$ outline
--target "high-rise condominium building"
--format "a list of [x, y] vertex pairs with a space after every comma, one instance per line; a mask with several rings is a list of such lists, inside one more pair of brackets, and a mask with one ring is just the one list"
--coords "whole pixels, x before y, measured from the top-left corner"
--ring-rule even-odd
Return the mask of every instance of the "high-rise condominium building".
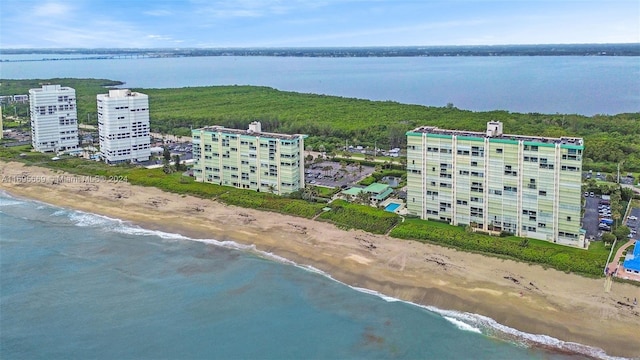
[[283, 195], [296, 191], [304, 187], [304, 165], [303, 152], [305, 135], [290, 135], [262, 132], [260, 122], [254, 122], [249, 125], [249, 130], [228, 129], [221, 126], [215, 126], [192, 130], [193, 153], [194, 163], [194, 176], [197, 181], [208, 182], [228, 186]]
[[581, 171], [584, 146], [581, 138], [552, 138], [502, 134], [502, 122], [488, 122], [486, 133], [440, 129], [436, 127], [426, 126], [407, 132], [407, 207], [409, 212], [422, 218], [444, 221], [454, 225], [468, 225], [484, 231], [508, 232], [519, 236], [544, 240], [570, 246], [585, 247], [584, 234], [581, 228]]
[[124, 89], [110, 90], [108, 94], [97, 94], [98, 125], [101, 157], [108, 163], [116, 163], [132, 161], [137, 162], [147, 161], [150, 157], [150, 136], [148, 95]]
[[29, 93], [31, 124], [31, 130], [32, 146], [36, 151], [45, 152], [55, 152], [78, 148], [78, 127], [75, 89], [58, 85], [43, 85], [42, 88], [29, 89]]

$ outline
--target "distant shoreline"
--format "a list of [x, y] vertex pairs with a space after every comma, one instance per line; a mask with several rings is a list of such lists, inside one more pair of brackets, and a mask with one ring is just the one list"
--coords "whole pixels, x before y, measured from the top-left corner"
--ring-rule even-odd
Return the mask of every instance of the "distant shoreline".
[[37, 54], [48, 55], [86, 55], [88, 56], [70, 58], [62, 57], [44, 57], [40, 59], [32, 59], [0, 60], [4, 62], [25, 61], [93, 60], [139, 58], [195, 57], [212, 56], [258, 56], [281, 57], [422, 57], [495, 56], [640, 56], [640, 43], [625, 44], [551, 44], [529, 45], [485, 45], [435, 46], [413, 46], [391, 47], [380, 46], [372, 47], [320, 47], [298, 48], [187, 48], [181, 49], [141, 48], [121, 49], [123, 48], [85, 49], [72, 48], [68, 49], [3, 49], [3, 55], [33, 55]]

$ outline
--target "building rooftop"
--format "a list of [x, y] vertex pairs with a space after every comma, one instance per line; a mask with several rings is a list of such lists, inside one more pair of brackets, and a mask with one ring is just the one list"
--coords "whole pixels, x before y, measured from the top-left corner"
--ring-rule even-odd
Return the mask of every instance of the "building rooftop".
[[353, 196], [356, 196], [361, 192], [365, 190], [362, 188], [356, 187], [352, 187], [350, 188], [341, 192], [344, 194], [345, 194]]
[[127, 89], [112, 89], [110, 90], [109, 90], [108, 94], [98, 94], [97, 96], [100, 98], [116, 98], [137, 97], [148, 97], [147, 95], [142, 93], [136, 92], [132, 92], [131, 90]]
[[502, 134], [502, 123], [492, 121], [487, 124], [488, 126], [487, 132], [481, 132], [458, 130], [441, 129], [434, 126], [421, 126], [409, 132], [445, 135], [449, 135], [464, 136], [482, 138], [491, 138], [507, 140], [536, 142], [543, 143], [564, 144], [580, 146], [584, 146], [582, 138], [566, 137], [555, 138], [549, 137], [542, 137], [521, 135], [507, 134]]
[[290, 134], [274, 133], [258, 131], [255, 131], [251, 129], [243, 130], [238, 129], [226, 128], [222, 126], [215, 125], [198, 129], [194, 129], [194, 131], [218, 132], [223, 133], [242, 135], [260, 137], [280, 139], [291, 140], [297, 139], [301, 137], [306, 137], [305, 135], [297, 134]]
[[[63, 91], [76, 90], [74, 89], [66, 86], [56, 85], [46, 84], [39, 88], [33, 88], [29, 90], [30, 93], [41, 92], [46, 92]], [[18, 96], [22, 96], [20, 95], [15, 95]]]
[[372, 183], [365, 188], [364, 191], [371, 193], [379, 194], [384, 192], [391, 187], [387, 184], [377, 183]]

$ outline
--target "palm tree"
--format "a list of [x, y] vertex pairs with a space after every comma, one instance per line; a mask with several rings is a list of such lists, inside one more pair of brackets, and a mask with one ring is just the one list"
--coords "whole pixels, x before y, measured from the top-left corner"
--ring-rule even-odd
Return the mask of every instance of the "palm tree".
[[400, 157], [400, 163], [403, 169], [406, 169], [408, 159], [406, 157], [402, 157], [401, 159]]
[[360, 204], [366, 205], [370, 205], [370, 200], [369, 193], [368, 193], [363, 190], [361, 190], [356, 196], [355, 201]]
[[304, 188], [303, 195], [303, 199], [309, 201], [315, 201], [315, 198], [318, 194], [317, 190], [315, 187], [311, 186], [307, 186]]

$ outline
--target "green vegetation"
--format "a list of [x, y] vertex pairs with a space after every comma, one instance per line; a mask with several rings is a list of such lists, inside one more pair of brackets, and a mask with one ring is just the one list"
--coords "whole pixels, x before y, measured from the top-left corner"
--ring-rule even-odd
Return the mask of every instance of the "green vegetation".
[[372, 184], [376, 182], [380, 182], [383, 178], [387, 176], [401, 178], [401, 182], [399, 186], [403, 186], [403, 184], [406, 184], [406, 171], [398, 170], [378, 170], [371, 174], [370, 176], [366, 177], [359, 182], [360, 185], [367, 186]]
[[329, 205], [331, 210], [321, 214], [318, 219], [329, 221], [342, 228], [347, 229], [358, 229], [377, 234], [384, 234], [389, 231], [392, 227], [398, 223], [399, 217], [395, 214], [379, 209], [364, 205], [353, 204], [343, 200], [336, 200]]
[[[28, 94], [29, 89], [35, 88], [39, 88], [44, 84], [57, 84], [74, 88], [76, 90], [77, 104], [77, 113], [79, 122], [85, 123], [88, 118], [90, 124], [97, 124], [96, 95], [108, 92], [108, 88], [124, 84], [123, 82], [103, 79], [86, 79], [64, 78], [53, 78], [51, 79], [9, 80], [5, 79], [0, 79], [0, 95], [9, 95]], [[24, 108], [18, 107], [18, 116], [28, 118], [28, 104], [22, 104]], [[13, 115], [13, 109], [3, 109], [6, 115]]]
[[[640, 117], [640, 113], [591, 116], [534, 113], [526, 114], [497, 111], [476, 112], [461, 110], [454, 107], [432, 107], [402, 104], [389, 101], [376, 101], [280, 91], [271, 88], [250, 86], [214, 86], [173, 89], [134, 89], [149, 94], [152, 131], [189, 136], [189, 129], [215, 124], [245, 129], [251, 121], [260, 120], [265, 131], [309, 134], [306, 144], [315, 149], [323, 148], [329, 153], [347, 144], [386, 147], [403, 147], [406, 142], [406, 131], [425, 124], [443, 128], [484, 131], [488, 120], [501, 120], [507, 133], [547, 136], [576, 136], [585, 138], [584, 168], [612, 172], [623, 159], [624, 171], [640, 171]], [[58, 83], [75, 88], [78, 96], [78, 117], [81, 121], [96, 110], [95, 94], [106, 92], [104, 87], [122, 84], [116, 81], [89, 79], [48, 79], [44, 80], [1, 80], [0, 95], [26, 94], [29, 88], [38, 87], [41, 82]], [[89, 118], [95, 123], [95, 115]]]
[[215, 199], [223, 203], [248, 208], [270, 211], [307, 218], [311, 218], [318, 214], [325, 205], [313, 203], [302, 200], [288, 198], [266, 193], [260, 193], [253, 191], [207, 183], [195, 182], [193, 178], [175, 172], [167, 174], [161, 169], [148, 170], [144, 169], [137, 169], [128, 173], [129, 182], [135, 185], [153, 186], [169, 192], [194, 195], [202, 198]]
[[497, 237], [468, 231], [461, 227], [456, 227], [441, 223], [416, 219], [407, 219], [391, 231], [390, 236], [403, 239], [409, 239], [452, 247], [461, 250], [503, 256], [517, 260], [549, 266], [562, 271], [578, 273], [586, 276], [597, 277], [602, 276], [609, 250], [601, 246], [597, 246], [587, 251], [533, 239], [524, 239], [512, 236], [506, 237]]

